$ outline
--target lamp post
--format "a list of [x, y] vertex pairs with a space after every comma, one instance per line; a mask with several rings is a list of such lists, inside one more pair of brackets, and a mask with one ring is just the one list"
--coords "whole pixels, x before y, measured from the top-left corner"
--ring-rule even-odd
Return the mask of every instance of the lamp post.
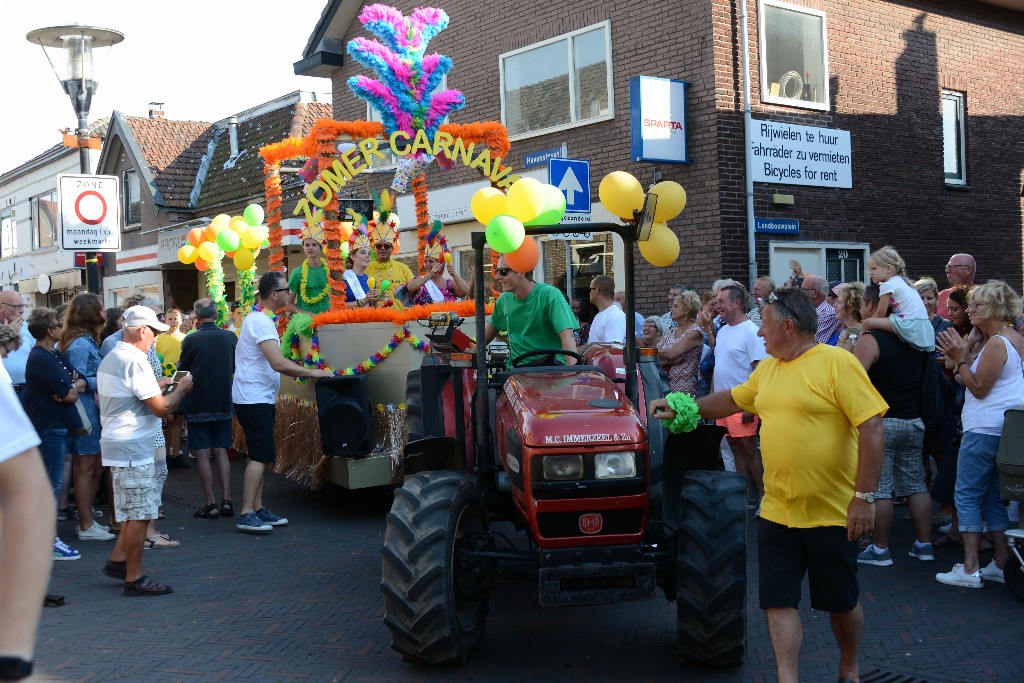
[[[99, 77], [94, 68], [94, 52], [101, 58], [100, 74], [110, 47], [124, 40], [124, 35], [118, 31], [90, 26], [69, 25], [37, 29], [28, 33], [26, 39], [30, 42], [41, 46], [64, 91], [70, 98], [77, 117], [76, 145], [80, 153], [80, 170], [82, 174], [90, 174], [88, 120], [93, 94], [97, 91]], [[92, 293], [100, 294], [99, 272], [96, 252], [86, 252], [85, 257], [87, 288]]]

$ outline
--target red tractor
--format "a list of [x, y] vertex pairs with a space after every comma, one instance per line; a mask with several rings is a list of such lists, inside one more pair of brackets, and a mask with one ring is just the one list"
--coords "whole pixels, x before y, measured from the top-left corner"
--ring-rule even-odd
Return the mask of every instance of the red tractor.
[[[646, 397], [663, 395], [657, 355], [636, 356], [632, 287], [628, 287], [625, 348], [593, 346], [571, 366], [554, 364], [560, 349], [536, 351], [513, 359], [510, 365], [489, 359], [482, 343], [473, 356], [454, 354], [427, 356], [420, 369], [409, 374], [407, 393], [409, 440], [405, 450], [405, 477], [387, 517], [381, 585], [393, 648], [409, 661], [423, 663], [465, 662], [482, 643], [490, 592], [504, 577], [537, 579], [540, 605], [600, 604], [653, 598], [659, 586], [668, 600], [676, 600], [679, 651], [684, 660], [728, 666], [742, 663], [746, 642], [746, 480], [738, 474], [714, 471], [721, 428], [703, 425], [689, 435], [667, 437], [663, 425], [646, 417]], [[484, 339], [483, 233], [474, 233], [476, 284], [476, 339]], [[632, 285], [636, 226], [592, 225], [589, 230], [614, 232], [624, 239], [626, 282]], [[525, 543], [513, 544], [491, 527], [507, 521], [526, 534]], [[578, 231], [577, 225], [531, 230], [542, 235]]]

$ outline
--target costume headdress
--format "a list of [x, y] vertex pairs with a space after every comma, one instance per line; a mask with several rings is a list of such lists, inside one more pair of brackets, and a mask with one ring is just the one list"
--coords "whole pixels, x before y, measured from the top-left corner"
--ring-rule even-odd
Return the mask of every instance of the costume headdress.
[[349, 238], [349, 253], [353, 253], [357, 250], [363, 248], [371, 249], [372, 243], [367, 231], [367, 220], [365, 216], [350, 209], [347, 211], [351, 217], [353, 224], [352, 232]]
[[435, 220], [432, 225], [427, 237], [424, 250], [424, 256], [434, 258], [439, 261], [444, 261], [444, 254], [450, 252], [446, 238], [441, 232], [442, 225], [440, 220]]
[[315, 240], [323, 247], [325, 243], [325, 235], [324, 228], [322, 223], [317, 223], [311, 226], [304, 219], [301, 234], [302, 240], [309, 239]]
[[392, 196], [385, 189], [379, 195], [375, 192], [371, 193], [374, 205], [373, 219], [368, 222], [367, 231], [372, 243], [381, 242], [393, 244], [396, 252], [399, 248], [398, 237], [399, 219], [397, 213], [392, 212], [393, 207]]

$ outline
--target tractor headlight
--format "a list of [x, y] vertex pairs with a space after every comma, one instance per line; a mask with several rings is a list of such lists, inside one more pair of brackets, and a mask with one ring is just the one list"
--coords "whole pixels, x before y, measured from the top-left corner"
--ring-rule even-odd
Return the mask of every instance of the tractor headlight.
[[543, 478], [548, 481], [555, 481], [578, 480], [583, 478], [584, 471], [582, 455], [557, 455], [553, 456], [544, 456], [542, 460]]
[[598, 453], [594, 455], [595, 468], [596, 479], [610, 479], [633, 478], [636, 474], [635, 453], [627, 451], [623, 452]]

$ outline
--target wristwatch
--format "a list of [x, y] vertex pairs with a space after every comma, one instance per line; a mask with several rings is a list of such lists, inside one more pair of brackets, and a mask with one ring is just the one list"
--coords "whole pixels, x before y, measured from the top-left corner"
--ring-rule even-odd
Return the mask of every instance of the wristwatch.
[[873, 504], [875, 501], [875, 494], [872, 492], [865, 493], [859, 492], [855, 492], [855, 497], [863, 500], [869, 504]]
[[32, 674], [33, 667], [33, 663], [19, 657], [9, 656], [0, 656], [0, 681], [13, 681], [28, 677]]

